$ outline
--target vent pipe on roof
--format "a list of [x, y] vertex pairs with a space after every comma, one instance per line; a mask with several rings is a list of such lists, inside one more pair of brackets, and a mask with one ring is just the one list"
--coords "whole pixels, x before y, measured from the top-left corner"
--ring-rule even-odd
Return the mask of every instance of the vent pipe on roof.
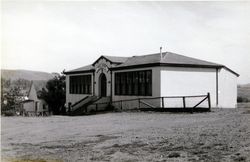
[[160, 58], [162, 61], [162, 47], [160, 47]]

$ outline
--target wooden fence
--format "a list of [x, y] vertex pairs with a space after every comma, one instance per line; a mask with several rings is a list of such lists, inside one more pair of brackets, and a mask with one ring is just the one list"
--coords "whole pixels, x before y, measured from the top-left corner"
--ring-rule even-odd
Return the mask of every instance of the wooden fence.
[[[141, 98], [132, 99], [113, 101], [111, 102], [95, 103], [91, 105], [95, 107], [95, 111], [99, 111], [99, 107], [103, 107], [105, 105], [114, 106], [119, 109], [122, 110], [127, 106], [124, 105], [127, 105], [133, 101], [133, 105], [137, 105], [132, 109], [138, 109], [148, 111], [176, 111], [191, 111], [189, 112], [198, 111], [209, 111], [211, 110], [211, 106], [210, 93], [208, 93], [205, 95], [183, 96], [167, 96], [161, 97]], [[172, 100], [177, 99], [182, 102], [178, 102], [179, 105], [171, 107], [171, 105], [167, 102]], [[187, 105], [187, 100], [191, 99], [195, 99], [193, 98], [197, 98], [197, 101], [192, 105]], [[206, 107], [203, 107], [205, 103]], [[203, 106], [199, 105], [203, 104]]]

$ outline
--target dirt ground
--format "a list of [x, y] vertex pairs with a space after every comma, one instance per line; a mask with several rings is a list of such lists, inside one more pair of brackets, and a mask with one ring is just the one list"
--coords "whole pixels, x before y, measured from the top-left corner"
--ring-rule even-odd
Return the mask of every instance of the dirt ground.
[[171, 162], [200, 161], [221, 161], [225, 162], [236, 161], [250, 161], [250, 109], [213, 109], [212, 112], [204, 113], [196, 113], [192, 114], [186, 113], [138, 112], [131, 112], [109, 113], [96, 115], [72, 117], [62, 116], [40, 117], [2, 117], [1, 120], [1, 152], [2, 161], [30, 162], [33, 161], [101, 161], [167, 161]]

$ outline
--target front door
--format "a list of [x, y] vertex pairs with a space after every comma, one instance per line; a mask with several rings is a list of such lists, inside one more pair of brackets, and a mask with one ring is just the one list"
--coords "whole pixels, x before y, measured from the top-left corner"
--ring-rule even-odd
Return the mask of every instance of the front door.
[[102, 97], [105, 97], [107, 94], [107, 80], [105, 74], [101, 74], [100, 79], [100, 89], [101, 93], [100, 93]]

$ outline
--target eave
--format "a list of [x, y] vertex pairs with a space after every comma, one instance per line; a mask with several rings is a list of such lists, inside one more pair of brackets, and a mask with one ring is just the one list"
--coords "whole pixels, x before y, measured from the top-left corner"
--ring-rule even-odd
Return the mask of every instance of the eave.
[[212, 65], [204, 65], [188, 64], [182, 64], [166, 63], [150, 63], [146, 64], [132, 65], [127, 66], [115, 67], [109, 68], [113, 71], [125, 69], [139, 68], [150, 67], [160, 66], [167, 67], [188, 67], [203, 68], [221, 68], [224, 66], [220, 65], [216, 66]]
[[182, 64], [166, 63], [150, 63], [146, 64], [143, 64], [135, 65], [116, 67], [111, 67], [110, 70], [114, 71], [127, 69], [140, 68], [154, 67], [158, 66], [163, 67], [179, 67], [196, 68], [208, 68], [219, 69], [224, 68], [232, 73], [238, 77], [239, 77], [239, 74], [235, 72], [227, 67], [223, 65], [205, 65], [189, 64]]
[[92, 69], [90, 70], [76, 71], [74, 71], [64, 72], [65, 75], [71, 74], [75, 74], [86, 73], [92, 73], [96, 70]]

